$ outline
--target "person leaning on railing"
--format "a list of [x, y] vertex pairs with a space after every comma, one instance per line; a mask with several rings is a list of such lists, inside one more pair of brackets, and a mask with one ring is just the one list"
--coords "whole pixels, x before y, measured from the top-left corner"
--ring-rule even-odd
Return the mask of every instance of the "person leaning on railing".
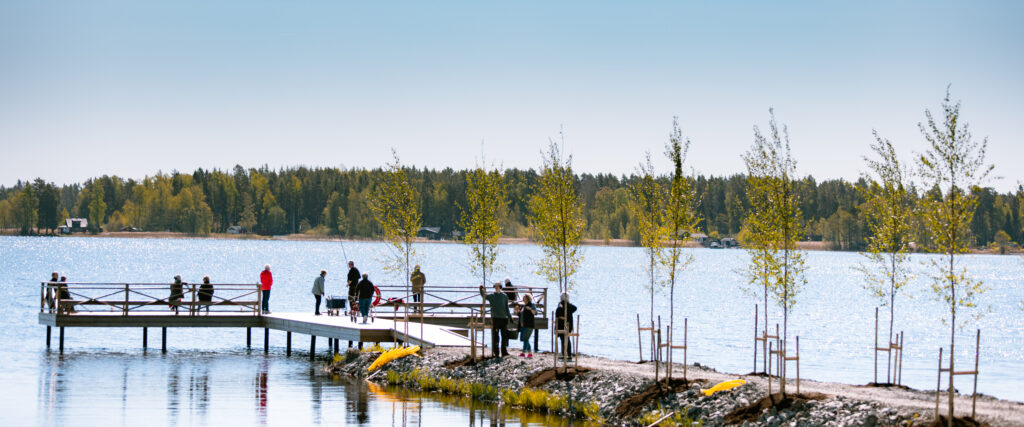
[[205, 307], [205, 311], [209, 313], [213, 295], [214, 293], [214, 288], [210, 281], [210, 276], [204, 276], [203, 280], [203, 284], [201, 285], [197, 294], [197, 298], [201, 305]]
[[45, 287], [45, 299], [48, 309], [53, 310], [57, 307], [55, 299], [55, 287], [59, 281], [59, 272], [52, 272], [50, 279]]
[[183, 289], [184, 283], [183, 283], [180, 275], [174, 275], [174, 282], [170, 286], [170, 294], [168, 301], [170, 309], [177, 315], [179, 306], [180, 306], [183, 295]]

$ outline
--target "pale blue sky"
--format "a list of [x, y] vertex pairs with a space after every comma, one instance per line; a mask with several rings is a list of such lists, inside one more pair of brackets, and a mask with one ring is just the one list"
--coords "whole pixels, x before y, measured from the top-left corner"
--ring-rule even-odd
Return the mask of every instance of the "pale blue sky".
[[949, 83], [977, 137], [990, 136], [989, 158], [1003, 179], [992, 184], [1005, 191], [1024, 179], [1019, 164], [1024, 155], [1024, 2], [711, 2], [392, 2], [132, 1], [46, 2], [9, 0], [0, 5], [0, 185], [38, 176], [64, 184], [107, 173], [139, 178], [157, 171], [229, 168], [235, 165], [376, 167], [388, 162], [392, 146], [410, 165], [463, 168], [477, 164], [483, 139], [487, 158], [508, 167], [538, 167], [541, 150], [564, 124], [567, 147], [579, 172], [631, 173], [648, 149], [668, 168], [660, 156], [675, 114], [693, 143], [689, 162], [699, 173], [725, 175], [744, 171], [740, 155], [751, 145], [753, 124], [765, 125], [769, 106], [789, 128], [800, 172], [819, 178], [856, 178], [863, 169], [873, 127], [896, 144], [906, 160], [926, 146], [916, 127], [926, 107], [936, 111]]

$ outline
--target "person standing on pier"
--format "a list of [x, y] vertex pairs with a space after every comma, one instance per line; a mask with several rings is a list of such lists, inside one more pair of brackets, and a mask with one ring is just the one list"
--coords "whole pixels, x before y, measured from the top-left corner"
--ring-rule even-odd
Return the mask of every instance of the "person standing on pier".
[[46, 287], [45, 296], [48, 308], [52, 310], [58, 308], [55, 300], [59, 299], [55, 297], [59, 280], [59, 273], [55, 271], [51, 275], [51, 279], [47, 282], [49, 282]]
[[66, 314], [75, 313], [74, 304], [70, 302], [72, 298], [68, 289], [66, 276], [61, 276], [60, 281], [58, 287], [59, 290], [58, 295], [59, 299], [66, 302], [61, 303], [58, 309], [63, 311]]
[[269, 307], [269, 301], [271, 288], [273, 283], [273, 279], [269, 263], [264, 268], [260, 275], [260, 280], [262, 296], [262, 308], [263, 314], [271, 314]]
[[315, 298], [316, 307], [315, 310], [315, 315], [317, 316], [321, 315], [320, 310], [321, 301], [324, 294], [325, 293], [324, 288], [325, 277], [327, 273], [326, 270], [321, 270], [320, 274], [314, 281], [312, 292]]
[[[509, 355], [507, 348], [509, 338], [507, 329], [508, 323], [511, 317], [509, 310], [509, 301], [499, 282], [495, 282], [493, 285], [495, 292], [488, 295], [483, 285], [478, 288], [481, 295], [488, 303], [491, 311], [492, 335], [492, 346], [494, 357], [499, 358]], [[499, 339], [500, 341], [500, 352], [499, 349]]]
[[357, 284], [358, 302], [359, 310], [362, 316], [362, 324], [366, 324], [371, 304], [371, 299], [374, 294], [374, 285], [368, 278], [368, 274], [364, 273], [362, 276], [362, 280]]
[[[410, 281], [412, 285], [412, 293], [413, 303], [419, 303], [423, 301], [424, 287], [426, 280], [424, 273], [420, 269], [420, 265], [416, 265], [410, 277]], [[417, 306], [422, 312], [422, 308], [417, 304]]]
[[[214, 294], [214, 290], [213, 286], [210, 282], [210, 276], [203, 276], [203, 282], [197, 294], [197, 299], [201, 304], [200, 308], [205, 307], [205, 311], [209, 313], [213, 295]], [[196, 311], [199, 312], [198, 308]]]
[[174, 275], [174, 282], [170, 286], [170, 295], [168, 299], [170, 308], [177, 316], [178, 310], [182, 300], [184, 283], [183, 283], [180, 275]]
[[350, 306], [349, 310], [351, 314], [351, 320], [355, 322], [355, 312], [357, 308], [358, 296], [357, 287], [361, 277], [360, 272], [354, 265], [354, 261], [348, 261], [349, 270], [347, 277], [348, 299]]

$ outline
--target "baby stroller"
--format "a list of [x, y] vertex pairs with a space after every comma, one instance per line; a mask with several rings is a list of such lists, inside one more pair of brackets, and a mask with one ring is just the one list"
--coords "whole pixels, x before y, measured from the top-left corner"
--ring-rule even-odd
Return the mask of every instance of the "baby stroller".
[[338, 296], [328, 296], [326, 300], [326, 304], [327, 312], [328, 316], [338, 316], [345, 307], [346, 303], [346, 299]]

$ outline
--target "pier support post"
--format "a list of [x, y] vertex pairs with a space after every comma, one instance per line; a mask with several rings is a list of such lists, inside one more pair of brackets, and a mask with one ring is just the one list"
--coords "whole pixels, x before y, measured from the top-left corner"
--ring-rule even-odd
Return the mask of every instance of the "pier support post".
[[46, 347], [48, 350], [51, 346], [51, 327], [47, 325], [46, 330]]
[[247, 349], [251, 349], [251, 327], [247, 327], [246, 330], [246, 345]]
[[353, 341], [349, 340], [348, 343], [348, 348], [352, 348], [353, 346]]
[[264, 353], [268, 355], [269, 349], [269, 328], [264, 328]]
[[310, 361], [313, 361], [315, 356], [315, 349], [316, 337], [315, 335], [311, 335], [310, 353], [309, 354]]
[[339, 341], [338, 339], [334, 339], [334, 343], [332, 356], [333, 358], [333, 355], [338, 353], [339, 351]]
[[291, 348], [292, 334], [290, 331], [286, 333], [286, 356], [289, 357], [291, 356]]
[[148, 328], [144, 327], [142, 329], [143, 334], [142, 337], [142, 347], [145, 351], [146, 350], [148, 346]]
[[162, 352], [165, 353], [167, 352], [167, 327], [162, 327], [161, 335], [162, 337]]
[[64, 346], [64, 327], [60, 327], [59, 334], [59, 351], [62, 355], [63, 354]]

